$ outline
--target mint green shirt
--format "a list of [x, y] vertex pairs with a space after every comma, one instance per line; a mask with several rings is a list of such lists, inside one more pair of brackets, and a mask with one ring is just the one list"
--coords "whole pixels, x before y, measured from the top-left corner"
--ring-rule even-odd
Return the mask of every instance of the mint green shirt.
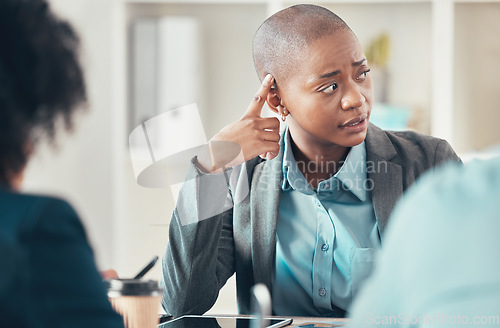
[[291, 145], [290, 134], [286, 131], [284, 143], [283, 181], [277, 232], [276, 255], [276, 272], [273, 284], [273, 312], [278, 315], [331, 316], [343, 316], [360, 286], [371, 272], [375, 250], [380, 247], [380, 239], [371, 198], [370, 185], [367, 181], [366, 162], [366, 152], [364, 142], [352, 148], [342, 166], [334, 176], [327, 180], [319, 183], [317, 191], [312, 189], [302, 174], [294, 157]]
[[451, 164], [425, 175], [412, 186], [395, 208], [384, 237], [384, 249], [381, 253], [374, 272], [352, 307], [352, 327], [500, 327], [500, 319], [500, 156], [495, 159], [470, 162], [462, 167], [455, 164]]

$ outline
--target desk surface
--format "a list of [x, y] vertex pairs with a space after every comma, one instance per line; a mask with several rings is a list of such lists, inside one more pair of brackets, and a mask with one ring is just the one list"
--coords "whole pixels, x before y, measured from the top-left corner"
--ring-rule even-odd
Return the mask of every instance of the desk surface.
[[[276, 318], [292, 318], [293, 321], [291, 325], [286, 327], [294, 327], [298, 328], [301, 327], [305, 328], [336, 327], [341, 327], [345, 325], [349, 320], [345, 318], [339, 318], [317, 317], [309, 317], [287, 316], [286, 317], [280, 316], [276, 316]], [[248, 315], [228, 315], [212, 314], [208, 316], [225, 317], [232, 317], [237, 316], [248, 317]]]
[[289, 317], [294, 319], [291, 325], [287, 327], [305, 327], [309, 328], [316, 327], [337, 327], [344, 326], [348, 321], [348, 319], [342, 318], [336, 318], [314, 317]]
[[[340, 327], [345, 325], [349, 320], [345, 318], [339, 318], [317, 317], [309, 317], [287, 316], [275, 316], [278, 318], [292, 318], [293, 320], [292, 324], [287, 327], [298, 327], [296, 328], [302, 327], [306, 328], [321, 327]], [[249, 316], [247, 315], [220, 315], [222, 314], [214, 315], [212, 314], [211, 316], [231, 317], [234, 316]]]

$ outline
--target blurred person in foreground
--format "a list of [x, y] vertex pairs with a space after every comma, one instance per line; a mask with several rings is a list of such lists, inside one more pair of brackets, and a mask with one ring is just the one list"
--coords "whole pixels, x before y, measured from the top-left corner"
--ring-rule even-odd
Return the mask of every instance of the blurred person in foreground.
[[54, 16], [45, 0], [1, 0], [0, 5], [0, 261], [0, 327], [123, 327], [122, 318], [113, 311], [109, 302], [82, 224], [72, 207], [63, 200], [42, 196], [19, 193], [25, 167], [40, 140], [54, 141], [58, 120], [64, 122], [67, 129], [71, 129], [73, 112], [87, 99], [83, 76], [77, 57], [78, 37], [68, 23]]
[[500, 327], [500, 263], [497, 258], [500, 247], [500, 148], [494, 150], [495, 157], [487, 161], [477, 160], [462, 166], [449, 164], [425, 176], [411, 188], [393, 212], [386, 236], [383, 250], [379, 255], [372, 278], [366, 283], [352, 309], [351, 327]]

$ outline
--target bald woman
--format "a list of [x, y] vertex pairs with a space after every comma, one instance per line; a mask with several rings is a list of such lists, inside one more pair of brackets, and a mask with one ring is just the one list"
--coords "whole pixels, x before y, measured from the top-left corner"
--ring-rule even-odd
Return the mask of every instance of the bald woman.
[[[271, 290], [273, 314], [278, 315], [343, 317], [360, 287], [371, 272], [375, 253], [381, 246], [389, 216], [395, 203], [409, 186], [425, 171], [445, 161], [461, 161], [446, 141], [413, 132], [387, 132], [369, 123], [373, 98], [373, 86], [368, 62], [354, 33], [341, 18], [325, 8], [312, 5], [298, 5], [281, 10], [264, 21], [255, 34], [253, 45], [254, 64], [262, 85], [241, 118], [223, 128], [193, 160], [171, 221], [168, 246], [163, 261], [164, 309], [175, 316], [185, 314], [201, 314], [210, 309], [217, 299], [219, 290], [232, 275], [236, 273], [238, 307], [241, 313], [250, 313], [250, 288], [257, 283], [264, 283]], [[278, 118], [261, 118], [261, 111], [264, 103], [287, 123], [284, 132], [280, 134]]]

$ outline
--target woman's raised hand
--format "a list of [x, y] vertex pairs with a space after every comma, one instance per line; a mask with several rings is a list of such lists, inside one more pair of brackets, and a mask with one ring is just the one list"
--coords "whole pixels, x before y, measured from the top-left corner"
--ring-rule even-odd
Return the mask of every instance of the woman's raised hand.
[[222, 170], [225, 167], [231, 167], [242, 163], [259, 155], [268, 159], [272, 159], [278, 155], [280, 138], [279, 131], [280, 124], [278, 119], [274, 117], [262, 118], [261, 114], [263, 106], [271, 89], [274, 82], [272, 75], [268, 74], [264, 79], [256, 95], [241, 118], [237, 121], [226, 126], [209, 141], [207, 146], [202, 148], [198, 156], [198, 163], [203, 167], [206, 172], [213, 172]]

